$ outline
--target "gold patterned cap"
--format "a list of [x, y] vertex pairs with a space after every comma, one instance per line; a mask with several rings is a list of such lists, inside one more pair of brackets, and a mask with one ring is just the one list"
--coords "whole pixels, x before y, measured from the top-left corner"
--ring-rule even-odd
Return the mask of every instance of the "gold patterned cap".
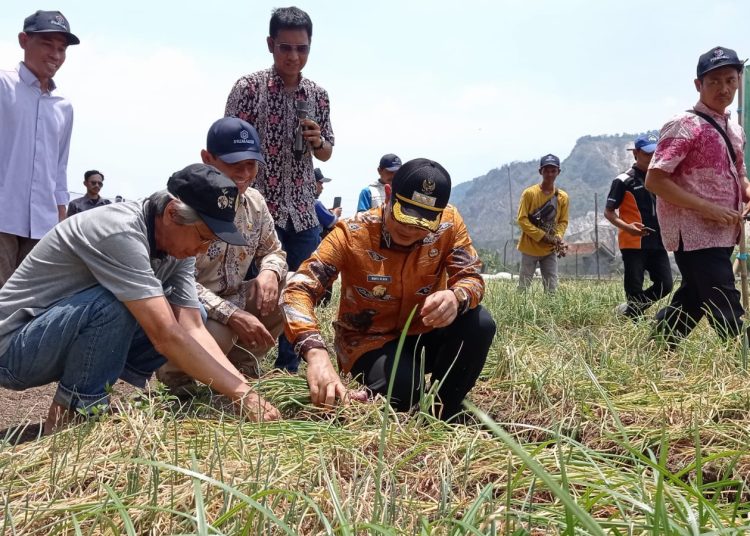
[[451, 190], [451, 179], [449, 174], [439, 163], [423, 158], [407, 161], [396, 173], [392, 182], [392, 206], [394, 219], [403, 224], [416, 226], [435, 232], [439, 226], [443, 211], [448, 204]]

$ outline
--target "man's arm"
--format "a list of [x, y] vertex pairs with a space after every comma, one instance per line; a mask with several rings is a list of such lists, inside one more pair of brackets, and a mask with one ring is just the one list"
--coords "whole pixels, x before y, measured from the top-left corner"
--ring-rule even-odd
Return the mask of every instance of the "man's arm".
[[371, 193], [369, 187], [365, 187], [360, 193], [358, 200], [357, 213], [366, 211], [370, 209], [372, 204], [371, 197]]
[[[344, 261], [347, 245], [343, 230], [339, 226], [323, 239], [320, 245], [310, 258], [303, 262], [282, 293], [282, 304], [285, 317], [285, 335], [308, 364], [307, 371], [307, 378], [313, 404], [320, 406], [333, 404], [337, 398], [343, 401], [346, 391], [338, 374], [333, 367], [315, 315], [315, 303], [325, 292], [326, 287], [336, 279], [340, 267], [345, 266]], [[314, 262], [315, 269], [310, 268]]]
[[740, 213], [735, 210], [717, 205], [679, 187], [671, 178], [671, 174], [658, 168], [650, 168], [647, 173], [645, 185], [647, 189], [665, 201], [674, 205], [693, 210], [699, 213], [706, 219], [729, 225], [738, 223], [740, 219]]
[[555, 228], [555, 235], [560, 239], [562, 239], [567, 229], [569, 221], [569, 199], [567, 196], [559, 195], [560, 199], [558, 205], [558, 213], [557, 222]]
[[606, 207], [604, 211], [604, 217], [616, 227], [634, 236], [645, 236], [649, 232], [643, 229], [643, 224], [639, 222], [628, 223], [621, 219], [618, 214], [613, 208]]
[[227, 359], [212, 337], [205, 329], [201, 321], [199, 311], [195, 309], [171, 306], [163, 296], [123, 302], [143, 329], [157, 351], [192, 377], [210, 386], [217, 391], [240, 403], [243, 410], [250, 412], [250, 417], [259, 420], [271, 420], [280, 418], [278, 411], [260, 397], [246, 384], [243, 376]]

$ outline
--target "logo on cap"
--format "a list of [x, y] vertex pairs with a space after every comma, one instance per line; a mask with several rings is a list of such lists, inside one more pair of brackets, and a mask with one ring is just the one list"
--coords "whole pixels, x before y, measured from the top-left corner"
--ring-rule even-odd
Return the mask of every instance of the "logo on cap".
[[240, 133], [240, 137], [244, 140], [246, 140], [249, 136], [249, 134], [247, 130], [242, 130]]
[[50, 21], [50, 23], [61, 27], [66, 31], [68, 31], [68, 28], [65, 20], [62, 16], [62, 15], [59, 14], [55, 16], [54, 20]]
[[422, 191], [426, 194], [431, 194], [434, 192], [435, 188], [435, 184], [434, 180], [430, 178], [426, 178], [422, 183]]

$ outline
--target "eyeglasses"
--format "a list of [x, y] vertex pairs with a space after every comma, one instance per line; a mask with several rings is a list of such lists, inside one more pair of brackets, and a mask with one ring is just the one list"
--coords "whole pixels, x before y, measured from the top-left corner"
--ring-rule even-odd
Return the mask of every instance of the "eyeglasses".
[[296, 50], [297, 55], [305, 56], [309, 54], [311, 45], [307, 44], [300, 44], [296, 45], [287, 43], [279, 42], [281, 43], [275, 43], [275, 47], [283, 54], [289, 54]]
[[93, 186], [103, 186], [103, 182], [99, 181], [90, 181], [90, 184]]

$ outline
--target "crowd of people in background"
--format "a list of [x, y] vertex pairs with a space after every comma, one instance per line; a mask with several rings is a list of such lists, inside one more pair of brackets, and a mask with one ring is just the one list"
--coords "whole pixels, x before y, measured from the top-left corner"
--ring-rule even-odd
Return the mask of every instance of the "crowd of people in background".
[[[393, 377], [391, 405], [404, 412], [416, 407], [431, 383], [436, 396], [430, 412], [451, 423], [463, 421], [462, 404], [485, 364], [497, 326], [481, 303], [485, 290], [480, 261], [459, 211], [450, 204], [451, 174], [435, 160], [419, 158], [403, 162], [393, 153], [380, 157], [378, 179], [361, 190], [355, 216], [343, 219], [340, 201], [327, 208], [318, 199], [329, 179], [313, 162], [332, 159], [335, 142], [328, 91], [301, 75], [311, 51], [313, 24], [307, 13], [295, 7], [274, 9], [265, 43], [274, 65], [239, 78], [227, 95], [224, 116], [209, 126], [204, 150], [195, 151], [201, 162], [180, 169], [144, 200], [111, 203], [100, 195], [105, 175], [95, 169], [84, 173], [85, 196], [69, 201], [66, 170], [72, 131], [73, 106], [58, 94], [53, 78], [64, 62], [68, 47], [81, 43], [60, 11], [38, 11], [26, 18], [19, 38], [24, 60], [0, 76], [0, 386], [17, 390], [58, 382], [44, 427], [46, 433], [108, 402], [108, 388], [120, 379], [142, 388], [153, 374], [176, 396], [193, 396], [201, 383], [230, 398], [243, 414], [254, 420], [280, 419], [279, 411], [250, 387], [247, 379], [263, 375], [259, 363], [274, 347], [278, 349], [274, 367], [295, 374], [303, 360], [312, 403], [323, 407], [386, 393]], [[705, 314], [725, 339], [739, 334], [743, 312], [729, 262], [750, 193], [743, 158], [744, 134], [725, 111], [735, 96], [744, 64], [731, 49], [716, 47], [699, 58], [696, 83], [700, 103], [666, 124], [660, 133], [638, 137], [633, 146], [634, 165], [613, 180], [605, 215], [620, 231], [627, 302], [617, 310], [635, 320], [673, 288], [667, 252], [674, 251], [683, 280], [668, 306], [658, 312], [655, 332], [674, 347]], [[569, 197], [556, 183], [562, 169], [559, 157], [548, 153], [539, 162], [541, 182], [523, 191], [518, 213], [522, 259], [519, 290], [528, 290], [538, 264], [546, 293], [558, 289], [557, 258], [566, 254]], [[332, 348], [324, 337], [315, 307], [329, 300], [335, 280], [341, 281]], [[364, 389], [348, 390], [340, 374], [350, 374]], [[404, 351], [396, 352], [402, 330], [406, 330]], [[653, 285], [642, 289], [646, 271]]]

